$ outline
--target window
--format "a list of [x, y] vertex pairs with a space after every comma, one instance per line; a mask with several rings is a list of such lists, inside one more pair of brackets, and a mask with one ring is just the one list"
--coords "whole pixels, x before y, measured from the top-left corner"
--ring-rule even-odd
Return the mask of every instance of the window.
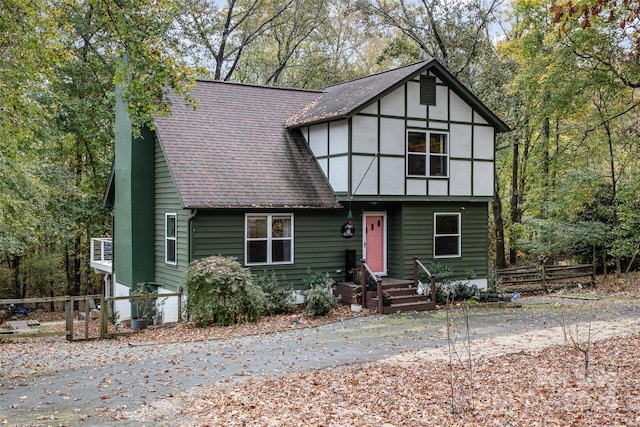
[[247, 214], [246, 219], [246, 228], [245, 233], [246, 239], [246, 264], [284, 264], [293, 262], [293, 214]]
[[457, 257], [461, 256], [461, 240], [460, 223], [461, 215], [458, 213], [435, 213], [434, 218], [434, 257]]
[[408, 131], [407, 136], [407, 175], [414, 176], [448, 177], [448, 135], [444, 133], [413, 131]]
[[169, 264], [176, 264], [177, 241], [176, 232], [177, 225], [176, 224], [176, 214], [172, 213], [165, 213], [165, 262]]

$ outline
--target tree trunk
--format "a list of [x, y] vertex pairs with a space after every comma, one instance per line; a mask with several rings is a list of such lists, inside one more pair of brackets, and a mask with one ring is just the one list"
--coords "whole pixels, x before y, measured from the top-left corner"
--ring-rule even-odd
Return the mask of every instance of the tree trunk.
[[24, 296], [21, 288], [20, 277], [20, 273], [21, 257], [16, 255], [8, 255], [7, 258], [7, 263], [11, 271], [11, 293], [14, 298], [24, 298]]
[[550, 165], [550, 156], [549, 152], [550, 138], [550, 121], [549, 117], [545, 117], [543, 121], [543, 127], [542, 131], [543, 135], [543, 180], [543, 194], [541, 206], [541, 216], [543, 219], [548, 217], [549, 191]]
[[[510, 215], [511, 225], [516, 224], [519, 220], [519, 178], [518, 174], [519, 168], [519, 146], [517, 138], [513, 145], [512, 181], [511, 184], [512, 189], [511, 194], [511, 200]], [[510, 235], [509, 254], [509, 262], [512, 266], [517, 264], [517, 248], [513, 235]]]
[[492, 203], [492, 207], [495, 226], [494, 230], [496, 243], [496, 249], [495, 247], [496, 255], [495, 264], [497, 269], [507, 268], [505, 253], [504, 224], [502, 216], [502, 208], [498, 181], [496, 178], [496, 193], [494, 201]]
[[617, 179], [615, 167], [615, 157], [613, 145], [613, 140], [610, 128], [607, 122], [604, 126], [606, 131], [608, 140], [610, 159], [609, 157], [610, 166], [612, 189], [612, 219], [613, 239], [612, 246], [614, 250], [614, 256], [616, 268], [616, 274], [621, 274], [622, 269], [619, 254], [617, 254], [615, 250], [617, 246], [618, 234], [618, 212], [617, 183]]
[[[50, 282], [50, 297], [53, 298], [54, 296], [54, 283], [52, 279]], [[55, 310], [55, 304], [52, 300], [50, 303], [49, 311], [52, 312], [56, 311]]]
[[72, 281], [71, 266], [70, 259], [69, 246], [65, 244], [65, 276], [66, 280], [65, 289], [65, 293], [68, 295], [72, 295], [72, 284], [71, 286]]
[[[80, 295], [81, 281], [81, 258], [80, 254], [81, 248], [81, 239], [78, 235], [75, 240], [74, 248], [73, 261], [73, 291], [72, 295]], [[76, 301], [76, 307], [74, 309], [78, 308], [79, 301]]]

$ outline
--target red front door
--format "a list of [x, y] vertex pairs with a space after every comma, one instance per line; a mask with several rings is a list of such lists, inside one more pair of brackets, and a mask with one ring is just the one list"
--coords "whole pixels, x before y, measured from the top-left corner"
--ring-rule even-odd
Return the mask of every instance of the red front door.
[[374, 273], [381, 274], [386, 274], [385, 243], [385, 216], [382, 214], [365, 214], [365, 219], [364, 250], [366, 262]]

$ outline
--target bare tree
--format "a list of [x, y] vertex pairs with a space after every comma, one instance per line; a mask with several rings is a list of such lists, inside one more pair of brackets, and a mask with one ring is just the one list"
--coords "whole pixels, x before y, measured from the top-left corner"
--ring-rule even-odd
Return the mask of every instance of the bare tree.
[[186, 55], [190, 56], [193, 61], [207, 69], [213, 78], [217, 80], [230, 80], [246, 48], [257, 40], [277, 23], [277, 19], [293, 4], [295, 0], [281, 0], [274, 2], [270, 2], [263, 0], [227, 0], [226, 5], [219, 8], [214, 0], [185, 0], [183, 13], [177, 18], [177, 24], [184, 39], [182, 45]]

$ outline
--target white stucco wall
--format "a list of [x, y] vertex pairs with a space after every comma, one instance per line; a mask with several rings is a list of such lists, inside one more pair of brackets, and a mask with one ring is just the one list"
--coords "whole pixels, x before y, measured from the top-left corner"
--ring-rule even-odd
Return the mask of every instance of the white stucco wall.
[[343, 154], [348, 153], [348, 120], [339, 120], [341, 121], [331, 122], [329, 128], [329, 155]]
[[344, 192], [348, 191], [348, 155], [337, 157], [333, 157], [329, 159], [329, 182], [335, 192]]
[[374, 154], [378, 152], [378, 120], [376, 117], [362, 116], [355, 116], [352, 121], [353, 130], [352, 133], [352, 152], [357, 153], [372, 153]]
[[316, 157], [320, 157], [328, 155], [328, 126], [325, 122], [325, 124], [315, 125], [310, 127], [309, 130], [308, 142], [311, 150]]

